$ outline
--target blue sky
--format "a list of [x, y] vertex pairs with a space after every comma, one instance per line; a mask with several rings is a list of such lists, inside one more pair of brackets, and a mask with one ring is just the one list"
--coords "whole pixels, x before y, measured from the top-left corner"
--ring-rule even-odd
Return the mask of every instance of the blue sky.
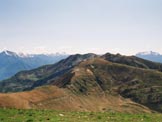
[[135, 54], [136, 52], [152, 50], [162, 53], [162, 0], [0, 0], [0, 50], [7, 49], [13, 51], [19, 52], [38, 53], [53, 53], [57, 52], [78, 53], [89, 53], [87, 52], [102, 53], [109, 52], [116, 53], [120, 53], [128, 55]]

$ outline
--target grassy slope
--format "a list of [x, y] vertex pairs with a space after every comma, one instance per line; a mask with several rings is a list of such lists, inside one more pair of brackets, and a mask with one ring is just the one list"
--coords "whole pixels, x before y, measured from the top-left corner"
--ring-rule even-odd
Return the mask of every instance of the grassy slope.
[[0, 109], [0, 121], [3, 122], [43, 122], [161, 122], [162, 118], [162, 115], [160, 114], [129, 114], [123, 113], [105, 112], [68, 112], [62, 111], [44, 110], [31, 110], [13, 109]]
[[52, 109], [57, 110], [78, 111], [113, 111], [117, 112], [134, 113], [151, 113], [151, 110], [128, 99], [125, 99], [119, 95], [111, 95], [103, 93], [96, 93], [88, 95], [79, 94], [75, 93], [72, 93], [66, 89], [59, 88], [55, 86], [44, 86], [28, 92], [12, 93], [4, 94], [0, 94], [0, 106], [3, 107], [11, 108], [28, 109], [32, 108], [39, 109]]

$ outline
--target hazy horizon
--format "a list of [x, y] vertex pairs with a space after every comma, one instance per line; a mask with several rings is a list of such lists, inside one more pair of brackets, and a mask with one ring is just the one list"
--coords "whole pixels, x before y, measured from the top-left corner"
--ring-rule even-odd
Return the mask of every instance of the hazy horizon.
[[34, 53], [48, 53], [65, 52], [68, 54], [81, 53], [93, 53], [102, 54], [107, 52], [114, 53], [119, 53], [127, 55], [133, 55], [139, 52], [148, 51], [153, 51], [158, 52], [162, 54], [162, 47], [161, 49], [162, 41], [162, 7], [161, 9], [162, 1], [160, 0], [114, 0], [68, 0], [5, 0], [0, 2], [0, 51], [5, 49], [10, 50], [15, 52]]

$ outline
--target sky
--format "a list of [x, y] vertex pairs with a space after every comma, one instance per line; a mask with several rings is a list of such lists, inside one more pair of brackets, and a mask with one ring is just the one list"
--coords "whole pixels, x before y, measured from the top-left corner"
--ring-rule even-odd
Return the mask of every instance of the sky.
[[138, 52], [149, 51], [154, 51], [162, 53], [162, 0], [0, 0], [0, 51], [5, 49], [17, 52], [32, 53], [46, 53], [65, 52], [70, 54], [79, 53], [87, 53], [91, 52], [93, 53], [102, 54], [108, 52], [115, 53], [119, 53], [127, 55], [132, 55]]

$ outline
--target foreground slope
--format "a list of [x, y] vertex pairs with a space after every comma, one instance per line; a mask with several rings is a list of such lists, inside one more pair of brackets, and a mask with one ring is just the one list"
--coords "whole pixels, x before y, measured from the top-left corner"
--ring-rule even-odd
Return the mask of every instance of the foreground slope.
[[88, 95], [85, 95], [81, 93], [80, 94], [72, 92], [66, 89], [59, 88], [55, 86], [44, 86], [31, 91], [26, 92], [12, 93], [4, 94], [0, 94], [0, 106], [2, 107], [24, 109], [52, 109], [57, 110], [78, 111], [105, 111], [114, 112], [135, 113], [150, 113], [153, 111], [142, 105], [136, 103], [128, 99], [125, 99], [119, 95], [113, 95], [107, 94], [103, 92], [97, 92], [97, 91]]

